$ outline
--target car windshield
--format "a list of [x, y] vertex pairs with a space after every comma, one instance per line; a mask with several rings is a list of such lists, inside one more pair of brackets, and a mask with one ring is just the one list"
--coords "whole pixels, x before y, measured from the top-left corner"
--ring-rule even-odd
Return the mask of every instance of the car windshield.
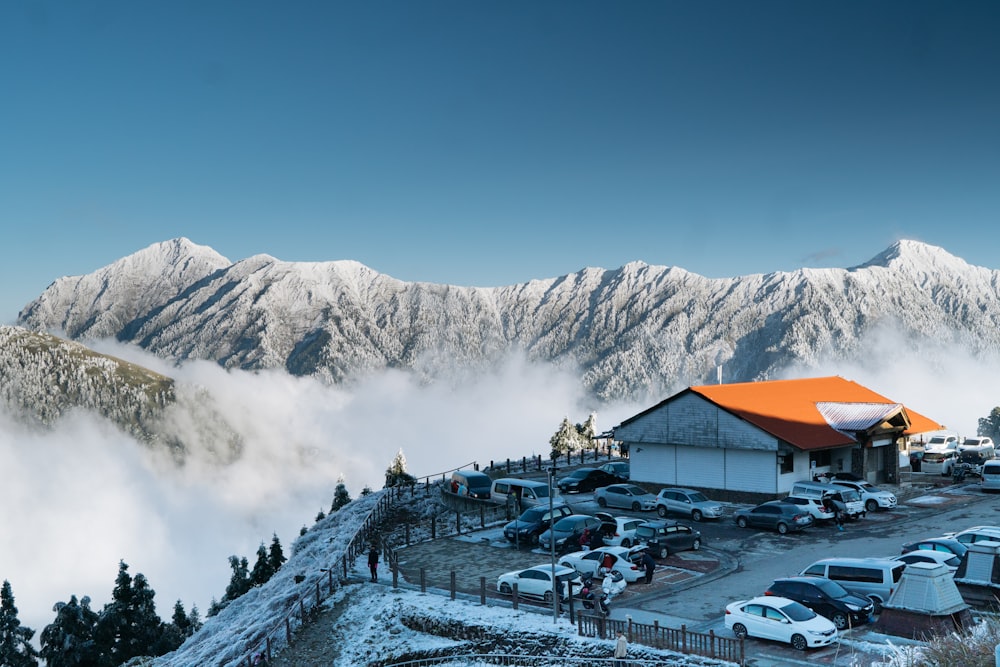
[[644, 526], [640, 526], [636, 528], [636, 536], [643, 538], [649, 538], [655, 536], [655, 530], [651, 527]]
[[814, 612], [798, 602], [790, 602], [792, 603], [780, 608], [788, 617], [794, 621], [804, 621], [812, 619], [817, 615]]
[[531, 508], [525, 511], [519, 518], [520, 521], [529, 522], [536, 522], [542, 520], [545, 513], [549, 510], [546, 508], [536, 507], [538, 508]]
[[847, 590], [837, 582], [830, 580], [818, 580], [813, 584], [828, 596], [835, 599], [842, 598], [850, 594]]
[[932, 453], [928, 452], [923, 455], [923, 460], [926, 462], [939, 462], [943, 461], [946, 457], [946, 455], [942, 453]]
[[589, 474], [590, 470], [586, 469], [582, 469], [572, 472], [569, 476], [570, 478], [579, 479], [583, 479]]
[[554, 527], [556, 531], [570, 531], [574, 530], [579, 520], [579, 517], [566, 517], [566, 518], [559, 520]]
[[695, 492], [687, 495], [690, 501], [694, 503], [699, 502], [707, 502], [708, 500], [706, 496], [699, 492]]

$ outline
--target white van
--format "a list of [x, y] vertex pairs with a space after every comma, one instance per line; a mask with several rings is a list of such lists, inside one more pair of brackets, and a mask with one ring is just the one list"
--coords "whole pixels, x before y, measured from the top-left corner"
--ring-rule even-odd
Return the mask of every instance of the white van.
[[503, 503], [511, 502], [520, 509], [549, 502], [549, 487], [546, 482], [513, 478], [502, 478], [493, 481], [490, 492], [490, 499], [496, 502]]
[[950, 475], [958, 457], [958, 453], [956, 449], [939, 449], [935, 450], [928, 450], [924, 452], [921, 458], [921, 472], [945, 476]]
[[820, 500], [827, 498], [841, 502], [846, 508], [847, 515], [853, 519], [864, 516], [867, 511], [859, 493], [854, 489], [827, 483], [808, 481], [795, 482], [789, 495], [804, 498], [810, 498]]
[[980, 482], [982, 491], [1000, 491], [1000, 460], [995, 459], [984, 462], [981, 471], [981, 477]]
[[817, 561], [803, 570], [800, 576], [810, 576], [823, 577], [837, 582], [850, 591], [871, 599], [875, 607], [875, 614], [880, 613], [884, 603], [889, 600], [898, 583], [907, 564], [898, 560], [878, 558], [828, 558]]

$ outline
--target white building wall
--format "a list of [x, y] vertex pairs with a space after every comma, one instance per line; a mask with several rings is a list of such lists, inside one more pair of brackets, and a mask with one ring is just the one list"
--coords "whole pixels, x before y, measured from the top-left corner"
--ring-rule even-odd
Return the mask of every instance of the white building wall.
[[729, 490], [764, 493], [777, 493], [778, 468], [776, 454], [772, 452], [733, 449], [725, 450], [725, 467], [726, 475], [725, 486], [715, 488], [724, 488]]

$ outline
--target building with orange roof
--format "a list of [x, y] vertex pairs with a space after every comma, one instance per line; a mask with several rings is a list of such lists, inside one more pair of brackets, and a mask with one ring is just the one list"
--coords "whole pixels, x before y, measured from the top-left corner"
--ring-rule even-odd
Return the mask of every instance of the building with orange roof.
[[734, 499], [786, 495], [797, 482], [827, 473], [851, 472], [872, 483], [899, 483], [900, 455], [909, 436], [944, 429], [940, 424], [851, 380], [834, 377], [693, 386], [626, 420], [613, 429], [614, 439], [630, 452], [632, 481], [715, 490]]

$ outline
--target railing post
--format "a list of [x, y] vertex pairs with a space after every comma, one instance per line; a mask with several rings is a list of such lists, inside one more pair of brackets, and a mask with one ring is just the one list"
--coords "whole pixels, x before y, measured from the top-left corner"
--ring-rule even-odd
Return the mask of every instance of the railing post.
[[291, 630], [290, 621], [288, 617], [287, 616], [285, 620], [286, 640], [287, 644], [291, 644], [292, 638], [292, 634]]
[[481, 576], [480, 579], [480, 599], [481, 605], [486, 605], [486, 578]]
[[342, 564], [343, 576], [346, 580], [347, 576], [348, 570], [348, 565], [347, 556], [345, 555], [343, 556], [342, 557]]
[[512, 609], [516, 611], [519, 607], [518, 585], [514, 582], [512, 589]]
[[511, 465], [510, 460], [508, 457], [506, 460], [506, 470], [509, 475], [511, 471]]
[[420, 568], [419, 573], [420, 589], [422, 593], [426, 593], [426, 572], [425, 568]]
[[451, 600], [456, 600], [456, 573], [453, 569], [450, 573], [450, 596]]
[[398, 588], [399, 583], [398, 580], [399, 576], [399, 572], [398, 561], [394, 556], [391, 569], [392, 577], [392, 585], [393, 589]]
[[405, 543], [408, 547], [410, 544], [410, 526], [408, 522], [406, 525], [405, 523]]
[[658, 619], [654, 619], [653, 623], [654, 629], [654, 638], [656, 648], [660, 648], [661, 646], [660, 638], [661, 636]]
[[431, 519], [431, 538], [432, 540], [436, 538], [436, 516], [432, 516]]
[[681, 651], [686, 653], [687, 649], [687, 639], [686, 624], [681, 624]]
[[716, 654], [716, 643], [715, 639], [714, 630], [710, 629], [709, 631], [710, 653], [710, 658], [715, 658]]
[[317, 605], [318, 606], [321, 599], [320, 596], [320, 583], [321, 582], [317, 581], [315, 587], [315, 593], [316, 597]]
[[461, 535], [461, 512], [456, 511], [456, 534]]

